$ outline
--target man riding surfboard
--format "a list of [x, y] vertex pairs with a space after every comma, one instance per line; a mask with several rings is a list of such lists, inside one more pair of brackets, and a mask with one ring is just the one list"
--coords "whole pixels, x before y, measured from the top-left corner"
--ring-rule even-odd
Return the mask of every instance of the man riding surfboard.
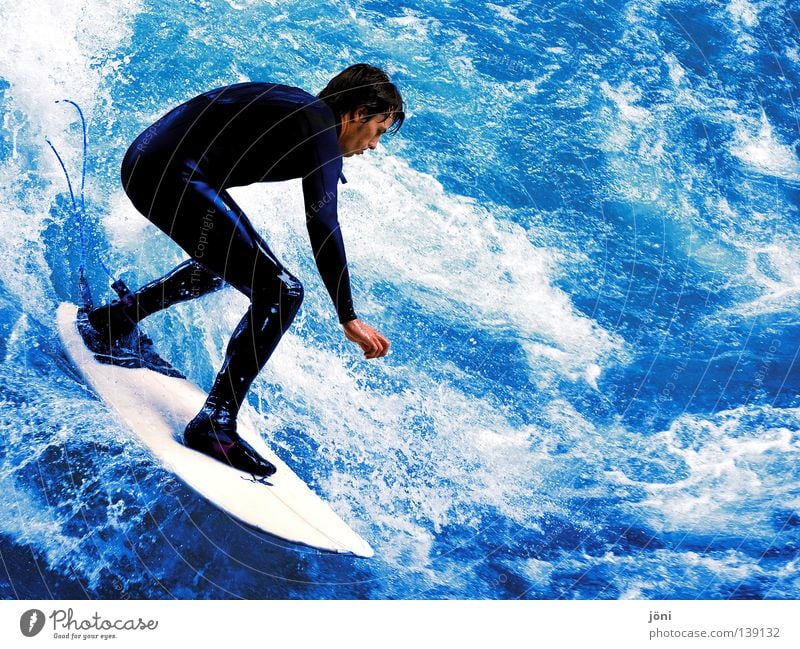
[[360, 346], [367, 359], [384, 357], [390, 342], [354, 312], [344, 243], [337, 219], [338, 181], [345, 182], [341, 159], [375, 149], [383, 133], [399, 129], [406, 117], [401, 93], [380, 68], [358, 63], [338, 73], [316, 97], [296, 87], [252, 81], [207, 91], [170, 111], [137, 137], [123, 159], [121, 174], [124, 189], [137, 210], [174, 240], [191, 258], [133, 293], [90, 311], [87, 319], [110, 346], [123, 342], [143, 318], [177, 303], [196, 298], [230, 284], [249, 298], [250, 305], [228, 342], [225, 359], [200, 412], [186, 426], [183, 439], [188, 446], [255, 475], [270, 476], [276, 468], [236, 434], [236, 417], [251, 384], [289, 327], [303, 299], [303, 285], [280, 262], [226, 190], [231, 187], [301, 178], [308, 231], [317, 266], [347, 338]]

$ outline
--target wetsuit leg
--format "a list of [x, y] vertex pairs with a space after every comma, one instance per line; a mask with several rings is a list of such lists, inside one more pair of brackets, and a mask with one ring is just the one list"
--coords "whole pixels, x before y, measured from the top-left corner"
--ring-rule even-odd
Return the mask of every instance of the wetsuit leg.
[[[303, 298], [303, 286], [279, 261], [229, 194], [212, 183], [189, 162], [184, 169], [179, 182], [161, 183], [160, 195], [139, 195], [128, 186], [128, 193], [137, 208], [188, 253], [194, 261], [250, 298], [250, 306], [233, 333], [227, 347], [225, 360], [203, 408], [187, 427], [185, 437], [187, 444], [247, 470], [263, 475], [274, 473], [274, 467], [256, 455], [237, 435], [235, 420], [252, 382], [267, 361], [298, 311]], [[177, 284], [184, 287], [189, 267], [178, 273], [185, 280]], [[158, 296], [162, 284], [156, 281], [153, 290]], [[152, 302], [148, 302], [143, 311], [149, 312]]]
[[175, 304], [193, 299], [217, 290], [224, 286], [224, 280], [196, 261], [188, 260], [179, 265], [164, 276], [145, 285], [132, 294], [91, 311], [88, 316], [90, 323], [110, 342], [124, 337], [130, 334], [138, 322], [146, 317]]
[[183, 191], [176, 204], [169, 205], [169, 209], [158, 209], [158, 201], [148, 218], [165, 232], [199, 263], [247, 296], [252, 303], [232, 335], [227, 349], [225, 361], [212, 389], [210, 399], [233, 412], [238, 411], [253, 380], [268, 359], [292, 321], [303, 299], [303, 288], [299, 280], [284, 267], [252, 225], [247, 217], [227, 192], [216, 187], [196, 171], [184, 177]]
[[[293, 319], [303, 299], [303, 286], [280, 262], [227, 191], [219, 188], [204, 175], [193, 160], [177, 161], [167, 173], [159, 162], [126, 158], [123, 167], [122, 183], [135, 207], [192, 257], [165, 276], [139, 289], [126, 304], [116, 304], [110, 308], [111, 318], [105, 317], [120, 328], [129, 327], [148, 315], [173, 304], [198, 297], [219, 288], [227, 282], [251, 299], [250, 307], [236, 328], [229, 343], [224, 364], [211, 392], [212, 399], [234, 412], [238, 411], [253, 380], [268, 359]], [[102, 321], [101, 313], [107, 306], [93, 311], [96, 320]]]

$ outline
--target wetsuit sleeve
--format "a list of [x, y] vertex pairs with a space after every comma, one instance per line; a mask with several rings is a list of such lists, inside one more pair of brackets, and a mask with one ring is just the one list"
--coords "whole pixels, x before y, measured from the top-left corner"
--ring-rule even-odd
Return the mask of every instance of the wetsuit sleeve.
[[312, 149], [316, 158], [313, 169], [302, 181], [308, 231], [316, 263], [323, 281], [337, 311], [339, 322], [344, 323], [357, 318], [353, 306], [349, 275], [343, 239], [338, 220], [337, 202], [338, 198], [338, 183], [342, 167], [337, 140], [322, 136]]

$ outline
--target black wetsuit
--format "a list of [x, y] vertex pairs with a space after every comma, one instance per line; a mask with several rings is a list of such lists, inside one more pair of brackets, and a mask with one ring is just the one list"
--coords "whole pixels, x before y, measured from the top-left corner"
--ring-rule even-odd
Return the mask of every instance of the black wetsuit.
[[[173, 109], [137, 137], [125, 155], [122, 166], [122, 185], [136, 208], [177, 243], [191, 258], [165, 276], [139, 289], [132, 297], [94, 310], [89, 320], [112, 339], [127, 331], [142, 318], [171, 304], [194, 298], [220, 288], [226, 281], [250, 298], [251, 304], [229, 342], [225, 360], [200, 417], [211, 421], [210, 428], [224, 428], [235, 443], [235, 417], [251, 383], [270, 356], [296, 314], [303, 297], [303, 286], [279, 261], [225, 189], [254, 183], [302, 178], [308, 232], [319, 271], [342, 323], [355, 319], [344, 245], [337, 218], [337, 187], [342, 175], [342, 160], [338, 143], [339, 119], [325, 102], [298, 88], [266, 83], [240, 83], [206, 92]], [[187, 429], [187, 436], [201, 424], [205, 437], [209, 425], [197, 419]]]
[[355, 319], [345, 253], [337, 216], [337, 185], [342, 175], [342, 161], [338, 144], [338, 120], [326, 103], [300, 89], [268, 83], [243, 83], [209, 91], [175, 108], [138, 136], [126, 153], [122, 166], [122, 184], [137, 209], [175, 240], [191, 257], [246, 294], [263, 289], [275, 280], [260, 281], [259, 255], [277, 261], [225, 189], [255, 183], [302, 178], [308, 229], [316, 262], [342, 322]]

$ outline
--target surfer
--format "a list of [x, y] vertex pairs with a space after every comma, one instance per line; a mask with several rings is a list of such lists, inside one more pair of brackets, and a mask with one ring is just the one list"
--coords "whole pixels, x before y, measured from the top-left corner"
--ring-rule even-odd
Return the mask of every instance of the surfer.
[[403, 99], [382, 69], [359, 63], [338, 73], [316, 97], [298, 88], [263, 82], [238, 83], [204, 93], [171, 110], [137, 137], [125, 154], [121, 170], [123, 187], [136, 209], [174, 240], [191, 257], [173, 270], [122, 298], [90, 311], [88, 321], [111, 346], [128, 337], [142, 319], [173, 304], [197, 298], [230, 284], [249, 298], [250, 305], [227, 344], [225, 358], [202, 408], [184, 430], [184, 441], [188, 446], [258, 476], [270, 476], [276, 468], [237, 435], [236, 416], [254, 379], [264, 366], [298, 311], [304, 295], [302, 283], [286, 269], [226, 190], [231, 187], [301, 178], [308, 232], [318, 270], [332, 300], [345, 336], [360, 346], [367, 359], [384, 357], [390, 341], [358, 317], [354, 309], [344, 244], [337, 217], [338, 181], [345, 182], [341, 159], [375, 149], [382, 134], [399, 129], [405, 118]]

